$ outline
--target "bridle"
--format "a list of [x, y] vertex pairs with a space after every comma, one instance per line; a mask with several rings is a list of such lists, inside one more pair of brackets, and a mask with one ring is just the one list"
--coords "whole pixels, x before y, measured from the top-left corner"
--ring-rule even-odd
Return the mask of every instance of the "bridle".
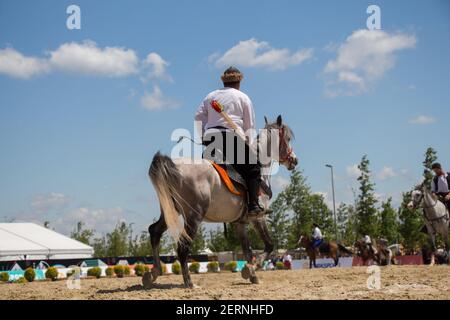
[[291, 162], [292, 160], [292, 158], [293, 148], [288, 145], [285, 138], [285, 128], [283, 127], [282, 126], [279, 130], [279, 134], [280, 148], [278, 149], [282, 150], [282, 146], [287, 152], [285, 157], [280, 157], [279, 160], [280, 163], [287, 162]]

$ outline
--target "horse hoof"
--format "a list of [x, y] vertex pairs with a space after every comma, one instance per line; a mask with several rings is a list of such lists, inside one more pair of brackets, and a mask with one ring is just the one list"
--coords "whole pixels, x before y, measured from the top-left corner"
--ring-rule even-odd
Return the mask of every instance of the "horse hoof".
[[156, 280], [160, 274], [159, 270], [156, 268], [154, 268], [151, 270], [152, 282], [155, 282]]
[[250, 282], [253, 284], [258, 284], [260, 283], [258, 278], [256, 276], [252, 276], [251, 278], [250, 276]]
[[152, 286], [154, 281], [151, 273], [149, 272], [145, 272], [142, 278], [142, 284], [145, 290], [146, 289], [150, 289]]
[[251, 276], [251, 271], [250, 269], [246, 264], [243, 269], [241, 271], [241, 275], [243, 279], [248, 280]]

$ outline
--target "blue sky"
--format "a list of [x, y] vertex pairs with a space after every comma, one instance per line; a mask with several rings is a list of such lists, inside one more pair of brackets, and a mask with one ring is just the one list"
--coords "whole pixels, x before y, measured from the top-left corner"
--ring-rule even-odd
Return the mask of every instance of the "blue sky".
[[[300, 168], [307, 175], [314, 192], [323, 192], [329, 201], [330, 187], [329, 171], [324, 165], [331, 162], [335, 167], [338, 203], [352, 201], [351, 187], [356, 187], [354, 167], [365, 153], [369, 157], [378, 194], [383, 198], [391, 195], [397, 203], [401, 193], [420, 181], [423, 154], [429, 145], [435, 148], [443, 165], [450, 170], [450, 150], [448, 143], [450, 108], [450, 3], [446, 1], [276, 1], [58, 1], [0, 1], [0, 181], [0, 219], [43, 222], [48, 219], [56, 230], [68, 233], [80, 218], [99, 232], [108, 231], [120, 218], [134, 223], [135, 230], [144, 230], [159, 213], [156, 196], [147, 176], [147, 170], [153, 155], [157, 150], [169, 153], [174, 144], [169, 138], [175, 128], [193, 129], [193, 114], [206, 93], [220, 86], [220, 74], [228, 64], [237, 65], [246, 75], [241, 89], [253, 99], [259, 128], [263, 123], [263, 115], [274, 118], [280, 113], [297, 134], [293, 146], [300, 159]], [[376, 3], [381, 9], [381, 31], [370, 31], [366, 29], [367, 6]], [[81, 30], [68, 30], [66, 7], [76, 3], [81, 9]], [[273, 180], [278, 189], [287, 181], [288, 173], [283, 168]]]

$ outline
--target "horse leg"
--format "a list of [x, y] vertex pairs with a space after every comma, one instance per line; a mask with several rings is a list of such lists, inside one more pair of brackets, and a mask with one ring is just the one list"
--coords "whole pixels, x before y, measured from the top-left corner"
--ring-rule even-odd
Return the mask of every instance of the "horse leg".
[[161, 262], [159, 254], [159, 250], [160, 240], [163, 234], [167, 230], [167, 226], [164, 219], [163, 213], [161, 211], [161, 215], [158, 221], [149, 226], [148, 230], [150, 234], [150, 238], [152, 249], [154, 262], [154, 266], [150, 272], [146, 272], [143, 276], [142, 282], [145, 288], [149, 288], [154, 281], [156, 280], [159, 275], [162, 275], [162, 269]]
[[340, 254], [339, 249], [337, 245], [337, 244], [332, 243], [334, 244], [329, 244], [329, 249], [330, 255], [333, 259], [334, 263], [334, 266], [337, 267], [339, 262], [339, 258]]
[[259, 219], [252, 222], [255, 229], [258, 233], [263, 241], [265, 246], [263, 255], [259, 257], [258, 266], [262, 266], [263, 262], [268, 259], [268, 257], [272, 254], [274, 247], [267, 225], [265, 220], [261, 220]]
[[253, 254], [251, 249], [249, 240], [248, 238], [247, 225], [243, 223], [236, 223], [236, 229], [237, 235], [241, 243], [242, 249], [247, 263], [241, 271], [241, 274], [244, 279], [250, 279], [251, 283], [257, 284], [259, 282], [255, 272], [254, 267], [252, 262]]
[[201, 221], [202, 220], [194, 219], [189, 222], [189, 223], [185, 228], [187, 234], [189, 238], [188, 239], [184, 238], [178, 242], [177, 251], [178, 257], [180, 261], [184, 283], [185, 287], [191, 289], [195, 287], [192, 281], [189, 273], [188, 264], [188, 256], [190, 252], [190, 248], [193, 240], [195, 236], [199, 225], [200, 225]]
[[432, 248], [431, 259], [430, 266], [436, 265], [435, 264], [435, 253], [437, 249], [436, 246], [436, 235], [433, 231], [430, 236], [432, 244]]
[[333, 252], [333, 258], [335, 266], [336, 267], [338, 266], [339, 260], [339, 256], [338, 251], [334, 251], [336, 252]]

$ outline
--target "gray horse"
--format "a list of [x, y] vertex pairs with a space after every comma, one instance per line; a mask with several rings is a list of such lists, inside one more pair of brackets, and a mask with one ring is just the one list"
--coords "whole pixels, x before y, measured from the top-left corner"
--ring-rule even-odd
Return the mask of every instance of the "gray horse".
[[[253, 256], [247, 233], [247, 225], [251, 222], [263, 241], [265, 246], [264, 253], [258, 258], [260, 262], [266, 260], [273, 250], [273, 245], [264, 216], [248, 219], [245, 214], [247, 201], [243, 196], [232, 194], [227, 188], [209, 160], [197, 160], [193, 163], [191, 159], [172, 159], [157, 152], [154, 157], [149, 170], [149, 175], [158, 195], [161, 209], [161, 215], [158, 221], [151, 225], [149, 229], [154, 260], [154, 268], [149, 272], [145, 274], [142, 280], [144, 287], [150, 287], [162, 272], [159, 250], [160, 239], [167, 229], [177, 244], [177, 254], [181, 265], [184, 284], [188, 289], [194, 287], [190, 277], [187, 263], [191, 244], [202, 221], [217, 223], [222, 222], [235, 224], [238, 237], [242, 245], [243, 252], [248, 263], [241, 273], [244, 279], [249, 279], [253, 283], [259, 283], [252, 260]], [[256, 141], [258, 150], [265, 150], [271, 161], [263, 166], [263, 173], [271, 164], [272, 160], [276, 160], [290, 170], [294, 169], [298, 162], [297, 158], [289, 142], [294, 138], [291, 129], [283, 123], [280, 115], [274, 123], [267, 122], [264, 129]], [[273, 154], [278, 155], [277, 160], [269, 157]], [[246, 190], [240, 190], [244, 195]], [[276, 137], [274, 144], [272, 137]]]
[[446, 207], [427, 187], [423, 182], [421, 185], [417, 186], [415, 190], [412, 191], [412, 200], [408, 205], [409, 208], [414, 210], [418, 208], [423, 208], [423, 212], [425, 220], [425, 224], [429, 235], [431, 237], [433, 248], [433, 253], [431, 261], [432, 266], [434, 263], [434, 253], [436, 250], [436, 235], [439, 234], [443, 237], [445, 244], [445, 251], [449, 254], [449, 240], [448, 236], [449, 232], [449, 213]]

